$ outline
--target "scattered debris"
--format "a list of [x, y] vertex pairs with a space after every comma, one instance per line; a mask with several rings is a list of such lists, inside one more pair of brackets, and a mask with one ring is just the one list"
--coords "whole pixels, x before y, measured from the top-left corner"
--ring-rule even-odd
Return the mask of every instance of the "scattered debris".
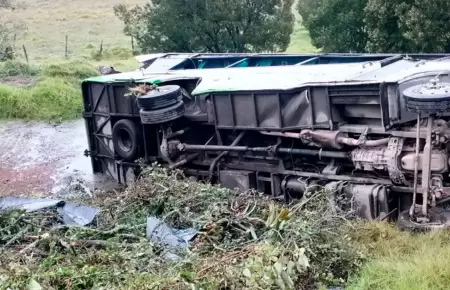
[[65, 225], [72, 226], [85, 226], [91, 223], [98, 213], [97, 209], [93, 208], [66, 202], [62, 200], [31, 198], [9, 197], [0, 198], [0, 210], [24, 210], [27, 212], [31, 212], [55, 208], [62, 218]]
[[147, 220], [147, 238], [152, 241], [164, 244], [165, 245], [180, 247], [187, 247], [189, 241], [197, 234], [197, 230], [190, 228], [182, 230], [176, 230], [168, 226], [165, 222], [160, 219], [153, 217], [149, 217]]
[[126, 97], [133, 96], [137, 96], [135, 97], [142, 96], [143, 96], [147, 94], [151, 91], [156, 89], [158, 87], [155, 85], [140, 84], [133, 87], [130, 87], [129, 86], [128, 91], [125, 95]]
[[[43, 289], [265, 289], [315, 289], [318, 285], [339, 286], [361, 266], [362, 255], [347, 234], [351, 226], [342, 214], [331, 208], [327, 194], [323, 191], [306, 196], [297, 203], [285, 205], [253, 192], [236, 194], [226, 189], [192, 181], [183, 177], [182, 173], [155, 166], [144, 169], [141, 180], [122, 191], [103, 193], [83, 202], [87, 206], [80, 206], [61, 200], [2, 199], [0, 214], [0, 289], [22, 289], [30, 284], [30, 272], [35, 282]], [[55, 227], [57, 219], [64, 219], [64, 224]], [[55, 214], [55, 207], [60, 214]]]

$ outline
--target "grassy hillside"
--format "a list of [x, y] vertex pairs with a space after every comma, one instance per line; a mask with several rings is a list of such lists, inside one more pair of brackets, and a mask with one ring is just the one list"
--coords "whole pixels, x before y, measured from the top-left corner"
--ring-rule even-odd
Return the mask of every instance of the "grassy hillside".
[[[65, 36], [68, 35], [68, 51], [71, 58], [83, 56], [88, 48], [98, 49], [102, 40], [105, 49], [116, 47], [131, 48], [130, 38], [122, 33], [123, 25], [120, 20], [116, 18], [113, 12], [113, 7], [118, 4], [124, 4], [132, 6], [146, 3], [146, 0], [116, 0], [102, 1], [74, 0], [70, 1], [62, 0], [22, 0], [23, 8], [13, 11], [14, 17], [20, 19], [27, 26], [27, 30], [18, 36], [17, 47], [25, 46], [31, 61], [46, 61], [64, 57], [65, 47]], [[311, 52], [316, 49], [311, 45], [307, 31], [301, 26], [301, 22], [297, 14], [297, 22], [288, 52]]]
[[118, 47], [131, 48], [130, 39], [122, 33], [123, 26], [120, 20], [116, 18], [113, 12], [113, 6], [119, 4], [135, 5], [147, 3], [145, 0], [116, 0], [100, 1], [78, 0], [69, 1], [65, 0], [20, 0], [23, 4], [24, 8], [13, 11], [14, 16], [26, 23], [27, 29], [24, 34], [18, 36], [18, 46], [24, 44], [28, 50], [29, 58], [33, 60], [46, 60], [50, 57], [60, 58], [64, 56], [65, 46], [65, 36], [68, 35], [68, 48], [70, 56], [76, 56], [84, 53], [87, 46], [92, 45], [98, 48], [102, 40], [105, 48]]

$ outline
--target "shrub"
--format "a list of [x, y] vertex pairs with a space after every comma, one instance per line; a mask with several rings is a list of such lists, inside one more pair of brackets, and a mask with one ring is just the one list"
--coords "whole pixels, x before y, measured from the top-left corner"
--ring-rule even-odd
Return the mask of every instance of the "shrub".
[[21, 75], [22, 76], [34, 76], [38, 74], [39, 72], [38, 68], [34, 67], [22, 62], [13, 60], [7, 60], [9, 61], [1, 62], [0, 65], [0, 77], [17, 76]]
[[0, 85], [0, 118], [36, 119], [41, 120], [64, 120], [77, 118], [81, 115], [82, 109], [82, 103], [81, 90], [68, 81], [55, 78], [45, 78], [37, 83], [36, 86], [29, 89], [21, 88], [16, 88], [4, 85]]

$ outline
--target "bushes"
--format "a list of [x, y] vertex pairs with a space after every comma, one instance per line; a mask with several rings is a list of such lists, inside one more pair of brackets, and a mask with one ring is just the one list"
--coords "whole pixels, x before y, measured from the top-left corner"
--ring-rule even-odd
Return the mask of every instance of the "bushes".
[[0, 62], [0, 77], [19, 76], [38, 76], [62, 78], [68, 78], [74, 80], [80, 80], [98, 75], [98, 73], [93, 65], [85, 62], [77, 61], [60, 62], [37, 66], [29, 65], [25, 63], [17, 61], [6, 61], [4, 62]]
[[65, 120], [80, 117], [82, 110], [82, 103], [81, 90], [77, 88], [69, 81], [58, 78], [44, 78], [33, 87], [29, 89], [21, 88], [16, 88], [4, 85], [0, 85], [0, 119], [8, 119], [12, 118], [25, 119], [50, 120]]
[[[37, 79], [36, 84], [29, 88], [11, 86], [0, 83], [0, 119], [7, 119], [11, 118], [24, 119], [49, 120], [67, 120], [77, 118], [81, 116], [82, 108], [82, 98], [80, 84], [81, 80], [98, 74], [93, 66], [87, 63], [75, 61], [55, 63], [38, 67], [31, 66], [17, 61], [7, 61], [0, 64], [0, 77], [27, 77]], [[9, 79], [12, 84], [14, 80]]]
[[9, 60], [4, 62], [0, 62], [0, 77], [19, 76], [34, 76], [38, 74], [39, 72], [38, 68], [34, 67], [22, 62], [11, 60]]

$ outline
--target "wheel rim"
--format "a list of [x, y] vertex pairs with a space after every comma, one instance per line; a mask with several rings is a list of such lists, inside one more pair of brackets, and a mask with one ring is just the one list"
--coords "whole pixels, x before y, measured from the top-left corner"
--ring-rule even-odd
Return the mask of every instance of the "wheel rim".
[[118, 144], [122, 151], [128, 152], [132, 150], [133, 142], [131, 135], [129, 131], [125, 129], [121, 129], [118, 133]]
[[147, 97], [154, 97], [155, 94], [160, 93], [166, 93], [171, 91], [172, 90], [171, 88], [163, 87], [159, 87], [151, 91], [147, 94]]

